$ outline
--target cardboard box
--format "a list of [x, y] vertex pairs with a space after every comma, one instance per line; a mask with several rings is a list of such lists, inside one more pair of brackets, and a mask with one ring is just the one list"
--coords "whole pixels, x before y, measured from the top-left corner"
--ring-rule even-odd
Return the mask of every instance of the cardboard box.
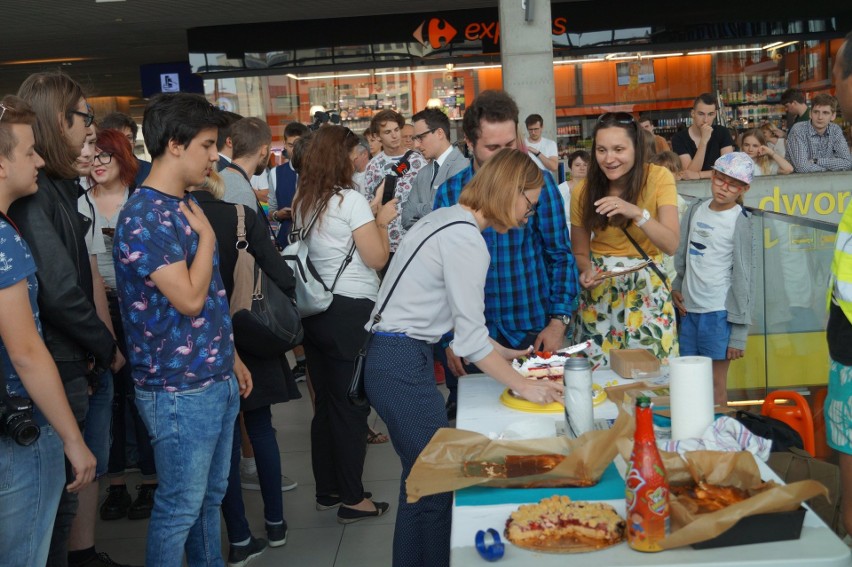
[[655, 377], [659, 375], [660, 365], [659, 359], [654, 356], [651, 352], [643, 349], [620, 349], [610, 351], [610, 362], [612, 370], [616, 372], [621, 377], [630, 379]]

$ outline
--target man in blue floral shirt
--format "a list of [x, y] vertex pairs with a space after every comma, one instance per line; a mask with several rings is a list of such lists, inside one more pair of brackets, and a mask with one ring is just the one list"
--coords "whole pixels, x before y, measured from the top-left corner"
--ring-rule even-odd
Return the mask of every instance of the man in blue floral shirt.
[[218, 160], [216, 141], [220, 112], [201, 96], [182, 94], [164, 94], [153, 100], [145, 110], [143, 129], [145, 141], [154, 163], [145, 184], [129, 198], [118, 219], [113, 250], [122, 319], [125, 329], [138, 409], [151, 435], [160, 480], [148, 530], [146, 563], [162, 567], [182, 565], [181, 548], [185, 551], [188, 565], [206, 564], [209, 558], [221, 557], [220, 508], [227, 486], [234, 423], [239, 407], [239, 395], [247, 396], [251, 389], [250, 375], [235, 356], [228, 301], [218, 269], [215, 233], [197, 203], [186, 192], [187, 187], [201, 185]]

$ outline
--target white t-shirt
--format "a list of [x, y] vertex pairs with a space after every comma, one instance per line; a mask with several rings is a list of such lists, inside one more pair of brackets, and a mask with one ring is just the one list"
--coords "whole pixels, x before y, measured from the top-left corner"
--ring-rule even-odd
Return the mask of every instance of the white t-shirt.
[[570, 219], [570, 212], [571, 190], [567, 181], [566, 181], [559, 184], [558, 187], [559, 191], [564, 203], [564, 207], [567, 224], [570, 234], [570, 228], [571, 224]]
[[689, 280], [690, 297], [685, 297], [685, 306], [689, 312], [704, 313], [725, 310], [725, 302], [730, 285], [733, 260], [733, 238], [737, 219], [741, 212], [741, 207], [737, 205], [725, 211], [713, 211], [708, 207], [713, 200], [708, 200], [700, 205], [694, 214], [690, 225], [687, 245], [686, 276]]
[[[543, 137], [537, 142], [533, 142], [528, 139], [524, 140], [528, 148], [534, 148], [536, 152], [541, 152], [542, 155], [546, 157], [555, 157], [559, 154], [557, 145], [555, 141]], [[549, 171], [540, 160], [533, 152], [529, 152], [528, 154], [540, 169]]]
[[[353, 242], [353, 231], [370, 222], [375, 220], [366, 198], [356, 190], [346, 189], [336, 195], [332, 196], [325, 211], [311, 231], [307, 239], [310, 259], [326, 286], [331, 287], [338, 272]], [[380, 281], [377, 272], [365, 265], [356, 248], [351, 262], [342, 273], [334, 289], [335, 294], [356, 298], [366, 298], [376, 301]]]

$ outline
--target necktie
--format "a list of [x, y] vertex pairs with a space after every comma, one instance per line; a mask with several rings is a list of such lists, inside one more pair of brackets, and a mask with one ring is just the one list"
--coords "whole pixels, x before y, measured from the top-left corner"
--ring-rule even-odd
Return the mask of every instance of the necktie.
[[434, 185], [435, 180], [437, 176], [439, 169], [439, 164], [437, 160], [433, 160], [432, 165], [433, 171], [431, 180], [430, 185]]

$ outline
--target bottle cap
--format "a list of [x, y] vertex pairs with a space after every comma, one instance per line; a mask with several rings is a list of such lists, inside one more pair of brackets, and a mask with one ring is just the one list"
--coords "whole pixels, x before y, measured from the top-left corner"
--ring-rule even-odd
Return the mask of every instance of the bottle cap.
[[591, 368], [591, 361], [587, 358], [569, 358], [565, 361], [564, 366], [564, 370], [587, 370]]
[[636, 406], [639, 407], [649, 407], [651, 406], [651, 402], [650, 397], [646, 396], [640, 396], [636, 398]]

